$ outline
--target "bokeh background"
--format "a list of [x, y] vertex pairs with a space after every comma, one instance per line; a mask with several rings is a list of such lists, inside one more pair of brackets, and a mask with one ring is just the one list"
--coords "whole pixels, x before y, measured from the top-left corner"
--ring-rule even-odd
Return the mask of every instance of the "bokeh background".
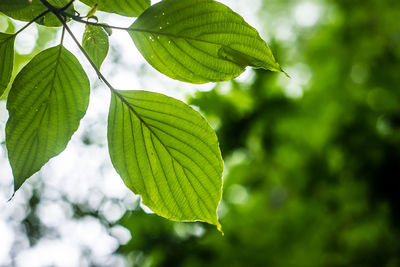
[[[145, 62], [126, 33], [115, 31], [111, 37], [111, 50], [101, 70], [116, 88], [157, 91], [186, 101], [205, 116], [217, 132], [225, 163], [223, 199], [218, 211], [225, 235], [221, 235], [213, 226], [199, 223], [177, 223], [158, 217], [140, 203], [140, 199], [127, 189], [112, 167], [107, 153], [106, 128], [109, 93], [68, 37], [65, 46], [77, 55], [91, 78], [92, 92], [89, 110], [66, 150], [26, 182], [11, 201], [7, 202], [12, 194], [12, 174], [7, 158], [4, 131], [7, 115], [5, 100], [0, 102], [0, 266], [283, 266], [303, 267], [322, 266], [400, 266], [400, 0], [226, 0], [222, 1], [244, 17], [268, 42], [276, 57], [291, 78], [278, 73], [249, 69], [235, 81], [197, 86], [171, 80], [160, 74]], [[16, 42], [16, 72], [38, 52], [59, 42], [60, 31], [32, 25], [28, 30], [19, 35]], [[97, 16], [103, 21], [114, 25], [129, 26], [133, 19], [101, 13]], [[0, 31], [14, 32], [25, 24], [0, 15]], [[83, 32], [82, 25], [70, 23], [80, 39]], [[77, 8], [84, 14], [88, 8], [78, 3]]]

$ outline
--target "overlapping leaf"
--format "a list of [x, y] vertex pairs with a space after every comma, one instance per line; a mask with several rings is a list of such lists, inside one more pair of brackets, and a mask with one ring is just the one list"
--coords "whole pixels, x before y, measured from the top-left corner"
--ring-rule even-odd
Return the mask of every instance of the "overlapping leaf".
[[83, 36], [82, 45], [85, 50], [96, 66], [100, 69], [102, 63], [107, 55], [109, 48], [109, 42], [108, 35], [103, 28], [91, 25], [86, 25], [85, 32]]
[[5, 33], [11, 34], [15, 32], [15, 26], [11, 19], [12, 18], [10, 18], [6, 16], [2, 16], [0, 13], [0, 19], [1, 21], [1, 17], [6, 20], [6, 23], [3, 23], [2, 27], [1, 25], [1, 30]]
[[244, 71], [246, 66], [268, 69], [274, 71], [282, 71], [279, 65], [275, 60], [271, 51], [255, 29], [245, 22], [242, 17], [223, 4], [212, 0], [164, 0], [148, 8], [131, 26], [130, 35], [138, 48], [148, 62], [159, 71], [174, 79], [194, 83], [203, 83], [229, 80], [236, 77]]
[[108, 134], [109, 150], [112, 162], [117, 171], [121, 176], [127, 186], [134, 192], [142, 196], [144, 204], [160, 215], [171, 220], [184, 221], [203, 221], [220, 227], [216, 213], [217, 206], [221, 198], [222, 174], [223, 165], [216, 135], [202, 116], [187, 105], [180, 101], [161, 94], [142, 91], [115, 91], [112, 95], [108, 124]]
[[103, 11], [114, 13], [125, 16], [136, 17], [138, 16], [145, 10], [150, 6], [150, 0], [80, 0], [91, 7], [97, 4], [97, 9]]
[[[40, 0], [0, 0], [0, 11], [6, 15], [14, 19], [24, 21], [31, 21], [43, 12], [48, 9], [42, 4]], [[62, 26], [58, 19], [52, 14], [50, 13], [38, 20], [37, 23], [48, 26]], [[61, 8], [68, 4], [70, 0], [46, 0], [53, 6]], [[69, 10], [73, 9], [72, 4]]]
[[60, 45], [46, 50], [34, 57], [20, 72], [15, 79], [8, 97], [7, 108], [9, 112], [9, 117], [6, 127], [6, 144], [8, 151], [8, 155], [14, 176], [14, 187], [15, 191], [22, 185], [24, 181], [37, 171], [51, 158], [63, 151], [71, 137], [78, 127], [80, 120], [84, 115], [88, 106], [90, 85], [87, 76], [78, 61], [70, 52]]
[[14, 45], [15, 35], [12, 34], [0, 33], [0, 97], [4, 92], [4, 91], [7, 87], [10, 81], [12, 73], [14, 61]]

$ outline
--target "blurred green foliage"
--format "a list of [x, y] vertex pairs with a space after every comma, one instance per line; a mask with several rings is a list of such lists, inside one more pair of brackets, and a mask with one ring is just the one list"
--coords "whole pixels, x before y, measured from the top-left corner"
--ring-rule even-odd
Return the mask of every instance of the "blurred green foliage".
[[[126, 213], [120, 223], [132, 231], [132, 240], [126, 245], [120, 247], [119, 252], [127, 256], [133, 266], [390, 266], [400, 266], [400, 192], [400, 22], [400, 1], [364, 0], [316, 1], [323, 9], [320, 20], [311, 27], [292, 26], [296, 37], [290, 42], [272, 40], [271, 46], [278, 59], [293, 78], [289, 81], [277, 74], [258, 70], [250, 83], [236, 81], [220, 84], [208, 92], [200, 92], [191, 100], [191, 104], [197, 106], [216, 127], [227, 168], [224, 183], [224, 196], [220, 211], [225, 237], [208, 227], [198, 232], [202, 226], [170, 223], [156, 217], [142, 216], [141, 212]], [[276, 16], [292, 10], [298, 1], [266, 0], [264, 9], [260, 13], [260, 17]], [[293, 97], [285, 91], [299, 78], [307, 80], [301, 85], [300, 97]]]

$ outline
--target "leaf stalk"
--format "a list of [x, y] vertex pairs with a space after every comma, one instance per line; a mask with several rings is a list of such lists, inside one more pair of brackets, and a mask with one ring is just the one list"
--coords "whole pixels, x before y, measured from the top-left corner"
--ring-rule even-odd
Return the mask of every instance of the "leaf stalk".
[[91, 59], [87, 53], [77, 39], [70, 28], [67, 24], [65, 19], [61, 16], [64, 15], [70, 17], [71, 17], [71, 15], [63, 11], [68, 8], [69, 4], [70, 6], [74, 0], [71, 0], [68, 5], [60, 9], [55, 7], [50, 4], [45, 0], [41, 0], [42, 3], [48, 7], [50, 11], [54, 14], [63, 25], [65, 31], [66, 30], [67, 31], [73, 40], [90, 64], [95, 71], [100, 80], [102, 80], [109, 88], [112, 92], [116, 91], [114, 87], [111, 85]]
[[15, 33], [14, 32], [13, 36], [19, 35], [18, 34], [23, 31], [36, 21], [44, 16], [50, 12], [49, 8], [48, 10], [45, 11], [40, 14], [29, 22], [19, 30]]

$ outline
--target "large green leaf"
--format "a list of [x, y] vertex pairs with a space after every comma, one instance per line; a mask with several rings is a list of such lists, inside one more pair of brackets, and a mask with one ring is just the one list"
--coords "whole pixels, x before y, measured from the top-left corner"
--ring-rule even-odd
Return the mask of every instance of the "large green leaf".
[[14, 45], [15, 35], [12, 34], [0, 33], [0, 96], [2, 95], [4, 91], [7, 87], [11, 78], [13, 68], [14, 60]]
[[129, 33], [139, 50], [150, 64], [159, 71], [174, 79], [194, 83], [203, 83], [230, 80], [238, 76], [244, 71], [246, 66], [268, 69], [274, 71], [282, 71], [279, 65], [275, 60], [271, 51], [255, 29], [245, 22], [242, 17], [223, 4], [212, 0], [165, 0], [148, 8], [131, 26]]
[[39, 170], [48, 160], [64, 150], [72, 135], [77, 129], [81, 119], [84, 115], [88, 106], [90, 86], [89, 81], [79, 62], [70, 52], [61, 45], [46, 50], [37, 55], [21, 70], [15, 79], [8, 97], [7, 108], [9, 112], [9, 117], [6, 127], [6, 144], [8, 151], [8, 155], [14, 176], [14, 191], [18, 189], [26, 179]]
[[223, 165], [216, 135], [203, 117], [187, 105], [180, 101], [161, 94], [143, 91], [115, 91], [112, 95], [108, 124], [108, 133], [109, 151], [113, 165], [128, 187], [134, 192], [142, 196], [144, 204], [158, 214], [169, 219], [179, 221], [202, 221], [217, 225], [220, 230], [216, 210], [222, 194], [222, 175]]
[[[14, 19], [24, 21], [30, 21], [48, 9], [38, 0], [0, 0], [0, 11], [6, 15]], [[50, 13], [38, 20], [37, 23], [48, 26], [62, 26], [57, 17]], [[46, 0], [51, 4], [56, 7], [60, 8], [64, 6], [69, 3], [69, 0]], [[69, 10], [73, 9], [72, 4]]]
[[125, 16], [136, 17], [140, 15], [143, 11], [150, 7], [150, 0], [80, 0], [91, 7], [97, 3], [97, 9], [103, 11], [114, 13]]
[[91, 25], [86, 25], [85, 30], [82, 41], [82, 45], [85, 50], [96, 66], [100, 68], [104, 60], [107, 55], [109, 48], [109, 42], [108, 35], [103, 28]]

